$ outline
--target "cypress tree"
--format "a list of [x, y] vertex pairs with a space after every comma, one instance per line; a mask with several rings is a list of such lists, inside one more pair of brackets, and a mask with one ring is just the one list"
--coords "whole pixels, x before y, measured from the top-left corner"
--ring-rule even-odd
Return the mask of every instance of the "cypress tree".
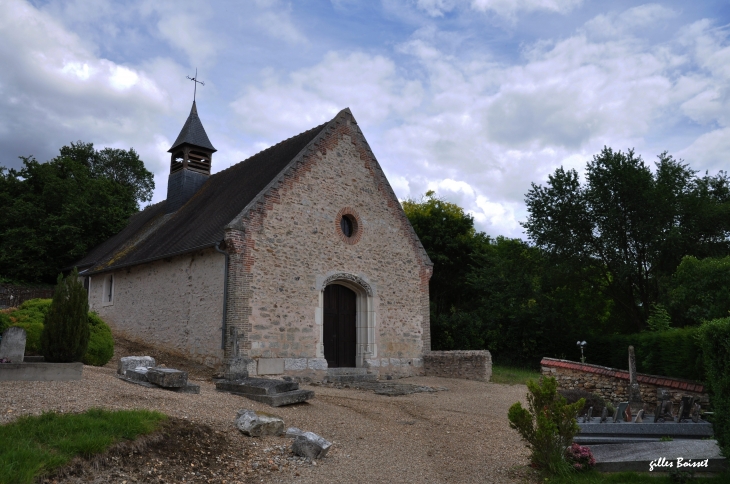
[[42, 352], [46, 360], [50, 362], [75, 362], [81, 360], [87, 349], [90, 334], [88, 316], [89, 307], [87, 293], [78, 276], [78, 272], [75, 267], [73, 272], [65, 279], [59, 274], [53, 299], [48, 311], [45, 316], [43, 333], [41, 339]]

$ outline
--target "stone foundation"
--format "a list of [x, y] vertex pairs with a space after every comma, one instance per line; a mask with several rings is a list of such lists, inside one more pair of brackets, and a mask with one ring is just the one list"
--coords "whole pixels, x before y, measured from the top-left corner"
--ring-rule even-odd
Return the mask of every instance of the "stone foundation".
[[433, 351], [425, 354], [423, 359], [425, 375], [450, 378], [459, 378], [489, 382], [492, 372], [492, 361], [490, 352], [485, 350], [477, 351]]
[[[564, 360], [548, 358], [543, 358], [541, 362], [541, 373], [546, 376], [556, 377], [559, 389], [582, 389], [599, 395], [615, 405], [619, 402], [628, 401], [629, 373], [624, 370]], [[667, 392], [675, 403], [680, 403], [682, 396], [694, 396], [700, 398], [700, 403], [705, 410], [709, 404], [709, 398], [705, 388], [702, 384], [687, 380], [637, 373], [637, 382], [639, 383], [642, 401], [648, 404], [652, 412], [657, 403], [657, 390], [661, 389]]]

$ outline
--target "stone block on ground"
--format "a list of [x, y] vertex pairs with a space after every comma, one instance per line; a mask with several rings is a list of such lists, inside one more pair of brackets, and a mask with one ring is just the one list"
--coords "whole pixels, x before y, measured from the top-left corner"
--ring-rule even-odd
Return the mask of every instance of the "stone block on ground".
[[8, 360], [12, 363], [23, 363], [27, 336], [25, 329], [18, 327], [9, 327], [2, 335], [2, 339], [0, 342], [0, 359], [4, 359]]
[[290, 427], [286, 429], [285, 436], [290, 438], [294, 438], [300, 435], [304, 435], [304, 431], [296, 427]]
[[165, 388], [180, 388], [186, 386], [188, 377], [187, 372], [175, 369], [169, 368], [153, 367], [155, 368], [149, 368], [147, 372], [147, 380], [152, 383]]
[[246, 409], [238, 412], [235, 423], [237, 428], [246, 435], [253, 437], [269, 436], [270, 435], [276, 436], [284, 434], [284, 421], [278, 416]]
[[149, 356], [128, 356], [120, 358], [118, 365], [117, 373], [120, 375], [125, 375], [126, 370], [130, 369], [134, 369], [138, 367], [146, 367], [148, 368], [156, 366], [156, 362], [154, 358]]
[[148, 367], [138, 367], [133, 369], [127, 369], [124, 374], [127, 378], [132, 380], [139, 381], [148, 381], [147, 379]]
[[312, 459], [319, 459], [325, 457], [332, 444], [322, 437], [312, 432], [304, 432], [304, 433], [295, 437], [292, 446], [292, 452], [296, 455]]
[[298, 383], [294, 382], [281, 380], [260, 378], [246, 378], [232, 381], [221, 381], [216, 383], [216, 387], [221, 390], [244, 394], [249, 394], [270, 395], [297, 390], [299, 388]]

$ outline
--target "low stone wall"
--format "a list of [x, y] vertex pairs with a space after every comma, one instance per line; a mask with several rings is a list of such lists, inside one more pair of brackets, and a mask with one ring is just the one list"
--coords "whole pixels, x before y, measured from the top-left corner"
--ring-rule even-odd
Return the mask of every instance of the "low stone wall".
[[[614, 404], [628, 400], [629, 373], [625, 370], [550, 358], [543, 358], [541, 362], [541, 371], [543, 375], [555, 377], [560, 389], [582, 389], [597, 394]], [[651, 409], [656, 406], [658, 391], [666, 392], [674, 402], [679, 402], [683, 396], [694, 396], [700, 398], [700, 403], [704, 409], [709, 405], [709, 398], [706, 389], [701, 383], [673, 378], [637, 373], [637, 382], [639, 383], [642, 401], [648, 404]]]
[[0, 309], [15, 307], [19, 306], [24, 301], [37, 298], [42, 298], [47, 299], [53, 297], [54, 287], [19, 286], [10, 284], [0, 284]]
[[489, 382], [492, 372], [492, 360], [490, 352], [485, 350], [479, 350], [477, 351], [434, 351], [424, 354], [423, 360], [425, 373], [426, 376], [432, 376], [452, 378], [459, 378]]

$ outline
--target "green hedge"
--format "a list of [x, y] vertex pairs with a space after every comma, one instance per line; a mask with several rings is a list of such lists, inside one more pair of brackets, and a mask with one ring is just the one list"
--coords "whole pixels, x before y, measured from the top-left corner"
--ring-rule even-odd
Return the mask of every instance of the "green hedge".
[[[16, 326], [24, 328], [27, 334], [26, 345], [26, 354], [41, 354], [41, 335], [43, 330], [45, 314], [50, 306], [52, 299], [34, 299], [23, 302], [16, 310], [0, 313], [0, 333], [10, 326]], [[109, 327], [95, 312], [89, 312], [90, 336], [89, 343], [85, 354], [82, 359], [84, 364], [96, 366], [103, 366], [112, 358], [114, 347], [113, 337]]]
[[[705, 378], [701, 349], [697, 339], [698, 327], [688, 327], [661, 332], [649, 332], [626, 335], [603, 335], [585, 336], [587, 344], [584, 350], [587, 363], [628, 370], [628, 346], [634, 345], [637, 363], [637, 371], [642, 373], [672, 377], [703, 382]], [[547, 354], [543, 356], [559, 357], [564, 356], [573, 361], [579, 361], [580, 355], [575, 336], [565, 336], [562, 351], [563, 355], [551, 355]]]
[[730, 371], [727, 370], [730, 366], [730, 318], [724, 318], [710, 321], [703, 324], [698, 328], [697, 335], [698, 344], [702, 347], [707, 378], [707, 382], [710, 388], [710, 396], [712, 407], [714, 411], [713, 420], [713, 430], [718, 443], [726, 457], [730, 457]]

